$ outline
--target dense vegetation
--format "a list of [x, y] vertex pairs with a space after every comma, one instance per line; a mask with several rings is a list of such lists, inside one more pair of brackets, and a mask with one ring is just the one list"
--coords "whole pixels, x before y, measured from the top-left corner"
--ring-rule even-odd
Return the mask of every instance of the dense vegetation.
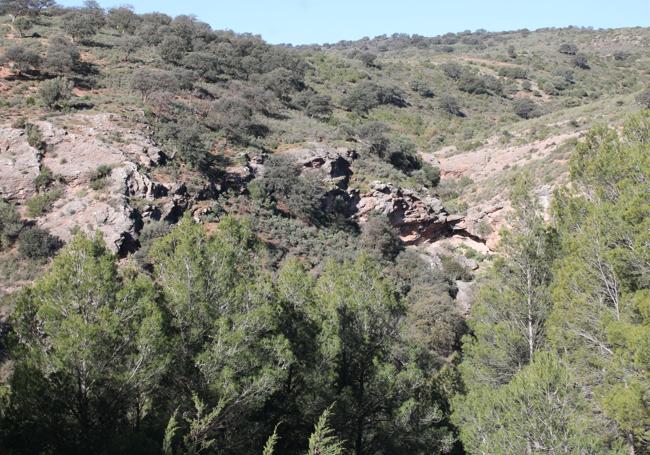
[[[650, 452], [650, 113], [629, 117], [622, 128], [598, 126], [570, 146], [570, 182], [554, 193], [549, 214], [534, 191], [549, 169], [513, 169], [507, 182], [513, 210], [498, 253], [488, 257], [477, 277], [451, 256], [435, 260], [404, 244], [388, 218], [375, 213], [362, 226], [348, 218], [343, 191], [301, 171], [291, 159], [274, 152], [284, 144], [312, 141], [349, 146], [357, 155], [349, 188], [362, 192], [373, 179], [439, 196], [460, 212], [459, 194], [483, 191], [470, 181], [441, 182], [440, 171], [423, 157], [441, 147], [474, 150], [495, 137], [504, 145], [546, 138], [553, 131], [572, 132], [598, 121], [616, 124], [630, 109], [649, 108], [647, 30], [597, 31], [586, 29], [452, 33], [436, 37], [396, 35], [318, 46], [273, 46], [252, 35], [216, 30], [192, 16], [138, 15], [126, 6], [105, 10], [91, 0], [79, 8], [63, 8], [48, 0], [0, 0], [6, 34], [0, 40], [3, 70], [2, 113], [40, 154], [48, 151], [47, 139], [32, 119], [88, 110], [119, 113], [131, 127], [143, 129], [164, 151], [165, 162], [155, 171], [211, 204], [204, 212], [143, 225], [136, 254], [113, 254], [101, 235], [76, 234], [66, 246], [36, 223], [61, 196], [61, 178], [44, 166], [34, 180], [35, 194], [20, 208], [0, 197], [0, 272], [17, 286], [0, 300], [0, 452], [10, 454], [85, 453], [218, 454], [617, 454]], [[245, 157], [264, 161], [264, 174], [238, 187], [221, 186], [225, 169]], [[468, 316], [457, 306], [458, 283], [476, 279], [479, 291]], [[114, 169], [103, 164], [86, 175], [90, 189], [101, 192]]]

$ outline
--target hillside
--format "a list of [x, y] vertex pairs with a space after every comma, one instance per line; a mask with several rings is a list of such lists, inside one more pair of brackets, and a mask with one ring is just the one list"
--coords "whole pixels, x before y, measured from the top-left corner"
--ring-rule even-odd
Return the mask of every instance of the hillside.
[[[505, 258], [520, 259], [518, 247], [527, 241], [545, 252], [527, 260], [541, 271], [532, 299], [546, 300], [581, 280], [555, 265], [579, 256], [568, 237], [588, 225], [584, 213], [601, 213], [591, 206], [603, 187], [636, 178], [635, 185], [618, 187], [612, 217], [620, 222], [602, 235], [634, 230], [623, 242], [632, 250], [637, 265], [610, 269], [636, 278], [618, 280], [631, 303], [647, 285], [647, 238], [640, 227], [647, 225], [646, 131], [628, 119], [650, 105], [650, 28], [596, 30], [579, 28], [450, 33], [436, 37], [399, 34], [316, 46], [271, 46], [256, 36], [216, 30], [192, 16], [137, 15], [125, 6], [105, 11], [92, 1], [75, 10], [40, 1], [21, 11], [9, 0], [0, 19], [0, 254], [0, 417], [13, 416], [15, 425], [3, 433], [13, 453], [138, 452], [139, 441], [153, 454], [170, 430], [171, 453], [206, 453], [215, 440], [224, 453], [258, 453], [275, 428], [286, 453], [301, 453], [319, 415], [331, 442], [340, 437], [352, 453], [486, 453], [481, 440], [495, 443], [495, 453], [522, 453], [485, 437], [468, 408], [501, 406], [476, 399], [493, 395], [476, 376], [513, 365], [479, 365], [482, 355], [504, 360], [481, 344], [484, 326], [501, 327], [496, 314], [514, 314], [520, 310], [491, 307], [490, 292], [518, 295], [516, 266], [506, 272]], [[85, 379], [102, 390], [89, 409], [65, 411], [55, 405], [44, 413], [75, 428], [69, 439], [56, 442], [57, 425], [39, 420], [37, 406], [25, 398], [58, 390], [48, 375], [77, 364], [72, 334], [92, 335], [63, 302], [83, 301], [92, 293], [89, 315], [99, 342], [79, 348], [98, 369]], [[572, 439], [558, 453], [614, 453], [625, 445], [647, 450], [647, 418], [631, 430], [611, 402], [605, 412], [633, 441], [608, 433], [588, 450]], [[594, 139], [601, 129], [624, 136], [611, 150], [638, 149], [611, 157], [613, 175], [599, 181], [588, 160], [575, 151], [585, 147], [594, 152], [615, 139]], [[103, 383], [105, 367], [120, 356], [112, 382], [134, 385], [123, 409], [111, 401], [123, 392]], [[529, 355], [517, 365], [561, 370], [553, 357], [534, 364], [532, 340]], [[42, 368], [44, 381], [4, 387], [32, 369]], [[53, 433], [36, 442], [24, 439], [30, 427], [25, 421]], [[512, 374], [498, 383], [512, 388], [501, 399], [518, 396]], [[518, 340], [501, 352], [529, 352]], [[28, 404], [2, 407], [12, 393]], [[40, 357], [28, 366], [19, 356], [38, 351]], [[54, 326], [50, 341], [33, 341]], [[576, 256], [552, 256], [561, 246]], [[98, 352], [101, 343], [115, 347], [114, 353]], [[550, 329], [548, 347], [562, 338]], [[128, 420], [129, 437], [116, 437]], [[88, 271], [74, 278], [65, 274], [76, 269]], [[115, 318], [100, 312], [102, 300]], [[630, 155], [640, 166], [625, 166]], [[598, 433], [600, 420], [588, 429]]]

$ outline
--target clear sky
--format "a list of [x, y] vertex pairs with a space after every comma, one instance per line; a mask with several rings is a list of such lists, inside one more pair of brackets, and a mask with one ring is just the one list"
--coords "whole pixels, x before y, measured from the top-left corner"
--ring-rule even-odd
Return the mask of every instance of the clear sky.
[[[491, 31], [511, 30], [524, 28], [561, 27], [570, 25], [606, 28], [650, 25], [650, 0], [406, 0], [186, 0], [182, 1], [156, 0], [98, 0], [105, 8], [129, 2], [138, 13], [158, 11], [172, 15], [193, 14], [216, 29], [227, 29], [258, 34], [271, 43], [284, 43], [301, 44], [335, 42], [398, 32], [429, 36], [482, 28]], [[59, 0], [61, 4], [68, 6], [80, 5], [82, 0]]]

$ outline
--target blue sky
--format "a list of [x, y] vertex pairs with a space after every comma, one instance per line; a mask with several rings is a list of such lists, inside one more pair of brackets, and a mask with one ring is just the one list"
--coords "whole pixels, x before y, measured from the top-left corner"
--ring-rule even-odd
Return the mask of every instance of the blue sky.
[[[321, 43], [401, 32], [411, 34], [416, 33], [428, 36], [482, 28], [493, 31], [575, 25], [602, 28], [650, 25], [650, 0], [442, 0], [319, 0], [192, 0], [176, 1], [154, 0], [98, 0], [103, 6], [108, 7], [126, 3], [133, 5], [138, 13], [158, 11], [171, 15], [192, 14], [216, 28], [259, 34], [270, 43], [289, 43], [298, 44]], [[58, 3], [68, 6], [80, 5], [83, 0], [63, 0]]]

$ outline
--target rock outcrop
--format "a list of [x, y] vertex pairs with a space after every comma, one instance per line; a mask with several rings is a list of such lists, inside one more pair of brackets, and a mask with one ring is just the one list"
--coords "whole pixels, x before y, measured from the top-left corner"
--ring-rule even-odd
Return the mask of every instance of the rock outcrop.
[[462, 219], [461, 217], [450, 215], [443, 206], [440, 200], [434, 197], [422, 196], [415, 191], [398, 188], [392, 185], [379, 182], [373, 182], [369, 191], [362, 194], [353, 192], [353, 199], [356, 199], [355, 206], [355, 218], [361, 223], [365, 222], [371, 213], [376, 212], [387, 216], [392, 225], [399, 229], [401, 239], [406, 244], [413, 245], [449, 236], [454, 232], [454, 228]]
[[[13, 202], [27, 215], [25, 208], [27, 202], [37, 194], [35, 179], [43, 170], [49, 169], [57, 181], [52, 185], [58, 196], [49, 209], [33, 221], [65, 241], [69, 240], [76, 230], [92, 233], [100, 231], [111, 249], [120, 254], [125, 254], [137, 248], [137, 235], [142, 226], [142, 214], [155, 200], [167, 196], [168, 188], [150, 178], [145, 171], [165, 161], [164, 156], [158, 147], [142, 134], [120, 126], [118, 117], [109, 114], [87, 115], [78, 114], [56, 118], [52, 121], [35, 121], [45, 144], [43, 151], [30, 147], [24, 130], [5, 126], [0, 128], [0, 196]], [[99, 167], [110, 168], [110, 173], [99, 178], [101, 182], [93, 182], [94, 174]]]

